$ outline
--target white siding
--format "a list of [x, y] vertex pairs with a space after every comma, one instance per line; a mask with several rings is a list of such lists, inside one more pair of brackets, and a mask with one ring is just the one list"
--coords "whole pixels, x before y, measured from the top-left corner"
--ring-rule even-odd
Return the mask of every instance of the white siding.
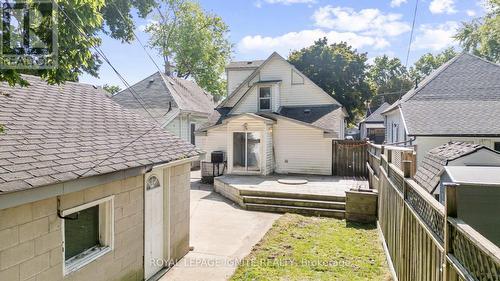
[[196, 128], [200, 127], [200, 126], [208, 121], [208, 117], [203, 117], [195, 116], [188, 114], [180, 114], [164, 127], [166, 130], [173, 133], [177, 136], [186, 141], [191, 142], [191, 123], [195, 123]]
[[210, 161], [210, 154], [214, 151], [224, 151], [227, 158], [227, 130], [225, 126], [214, 128], [207, 131], [207, 136], [199, 136], [201, 135], [196, 136], [196, 146], [206, 153], [204, 158], [203, 156], [201, 160]]
[[248, 76], [255, 70], [228, 70], [227, 72], [228, 90], [228, 94], [231, 94]]
[[389, 113], [387, 116], [385, 127], [386, 133], [386, 143], [390, 144], [391, 143], [402, 142], [410, 139], [406, 136], [406, 131], [405, 127], [400, 111], [397, 109]]
[[417, 152], [417, 165], [420, 165], [423, 159], [429, 150], [436, 147], [447, 143], [451, 141], [457, 141], [466, 142], [483, 145], [493, 150], [495, 142], [500, 142], [500, 138], [493, 138], [471, 137], [430, 137], [432, 136], [427, 137], [417, 136], [416, 138]]
[[257, 85], [252, 88], [233, 109], [230, 114], [254, 113], [259, 111], [258, 101], [259, 101], [258, 97], [259, 87], [271, 87], [271, 103], [272, 111], [277, 112], [280, 106], [280, 83], [276, 84], [267, 84]]
[[274, 157], [273, 144], [273, 140], [272, 125], [269, 125], [264, 134], [265, 134], [265, 155], [266, 159], [265, 174], [270, 174], [274, 172]]
[[275, 158], [275, 171], [278, 173], [291, 173], [331, 175], [332, 161], [332, 140], [323, 136], [323, 131], [318, 129], [307, 127], [294, 122], [281, 119], [278, 119], [277, 124], [274, 125], [273, 131]]
[[292, 72], [293, 66], [284, 60], [278, 57], [275, 57], [262, 68], [260, 72], [260, 80], [264, 81], [267, 80], [276, 80], [274, 79], [282, 80], [280, 91], [281, 103], [282, 106], [304, 105], [312, 105], [331, 104], [335, 103], [334, 99], [332, 98], [308, 79], [304, 79], [304, 84], [292, 84]]
[[[258, 81], [275, 80], [281, 80], [280, 87], [280, 106], [307, 105], [313, 105], [332, 104], [336, 103], [334, 99], [311, 81], [304, 76], [304, 84], [292, 84], [292, 71], [295, 68], [285, 60], [275, 56], [262, 68], [257, 76], [253, 79], [251, 83]], [[227, 102], [226, 106], [233, 107], [244, 93], [248, 90], [248, 85], [244, 87]], [[237, 83], [230, 80], [232, 74], [228, 73], [228, 83], [232, 85]], [[295, 77], [294, 83], [301, 82]], [[293, 75], [296, 76], [298, 72]]]

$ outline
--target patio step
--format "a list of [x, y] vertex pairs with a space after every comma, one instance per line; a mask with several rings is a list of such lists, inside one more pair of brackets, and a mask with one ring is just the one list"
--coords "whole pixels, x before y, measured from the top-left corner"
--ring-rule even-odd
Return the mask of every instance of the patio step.
[[292, 206], [297, 207], [304, 207], [313, 208], [328, 209], [345, 210], [345, 202], [328, 201], [318, 200], [309, 200], [301, 199], [283, 198], [263, 197], [249, 196], [243, 196], [243, 202], [246, 203], [260, 204], [269, 205]]
[[326, 201], [341, 202], [345, 202], [345, 196], [326, 195], [318, 194], [313, 194], [295, 193], [287, 192], [269, 191], [257, 190], [239, 189], [239, 195], [243, 197], [262, 197], [279, 198], [294, 199], [305, 200]]
[[245, 204], [247, 210], [256, 211], [266, 212], [281, 213], [293, 213], [312, 216], [333, 217], [333, 218], [344, 219], [345, 217], [345, 211], [343, 210], [330, 209], [316, 208], [303, 207], [289, 206], [278, 205], [258, 204], [249, 203]]

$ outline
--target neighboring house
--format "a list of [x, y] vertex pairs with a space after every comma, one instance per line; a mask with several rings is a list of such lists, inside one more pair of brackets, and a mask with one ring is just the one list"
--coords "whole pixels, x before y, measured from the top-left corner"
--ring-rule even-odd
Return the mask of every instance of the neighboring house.
[[500, 66], [470, 54], [464, 53], [455, 57], [432, 73], [384, 112], [386, 128], [386, 143], [408, 142], [406, 143], [416, 145], [418, 165], [420, 165], [424, 156], [430, 149], [451, 141], [462, 141], [483, 145], [492, 149], [500, 150]]
[[441, 176], [447, 166], [500, 166], [500, 153], [490, 149], [484, 146], [462, 142], [451, 142], [430, 150], [425, 156], [415, 175], [415, 181], [423, 187], [430, 193], [443, 203], [444, 197], [442, 186]]
[[206, 92], [193, 81], [166, 75], [160, 72], [157, 72], [135, 84], [129, 88], [119, 92], [111, 97], [115, 102], [128, 109], [138, 113], [145, 117], [153, 119], [167, 130], [175, 134], [185, 140], [195, 144], [195, 130], [208, 121], [208, 117], [213, 113], [215, 106], [212, 95]]
[[[445, 182], [458, 184], [457, 191], [457, 217], [461, 219], [471, 226], [489, 240], [500, 247], [500, 221], [497, 215], [500, 214], [500, 189], [500, 167], [454, 166], [449, 167], [445, 167], [445, 171], [441, 177], [441, 182]], [[444, 204], [444, 197], [441, 202]], [[442, 193], [444, 194], [444, 188]]]
[[344, 139], [346, 111], [334, 98], [315, 84], [277, 53], [273, 53], [270, 57], [263, 61], [233, 62], [227, 66], [228, 88], [228, 97], [220, 104], [208, 123], [198, 132], [197, 145], [207, 153], [207, 161], [212, 151], [223, 151], [227, 162], [227, 172], [231, 174], [247, 174], [296, 173], [329, 175], [332, 171], [332, 139]]
[[373, 142], [377, 144], [382, 144], [385, 139], [385, 130], [384, 117], [381, 113], [388, 109], [391, 105], [386, 102], [384, 102], [379, 108], [370, 114], [364, 119], [360, 122], [359, 126], [360, 132], [360, 139], [368, 139]]
[[199, 153], [194, 146], [163, 130], [150, 121], [122, 108], [106, 97], [102, 89], [84, 84], [69, 82], [63, 85], [49, 85], [35, 76], [23, 76], [31, 85], [24, 88], [10, 87], [5, 83], [0, 84], [0, 122], [6, 130], [0, 136], [0, 280], [146, 280], [162, 269], [165, 260], [177, 260], [189, 252], [189, 218], [190, 162], [196, 159]]

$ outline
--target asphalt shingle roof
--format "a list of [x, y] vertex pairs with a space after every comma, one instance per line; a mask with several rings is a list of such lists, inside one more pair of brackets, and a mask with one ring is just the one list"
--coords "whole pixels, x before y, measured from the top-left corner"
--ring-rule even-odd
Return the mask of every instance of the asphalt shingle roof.
[[371, 123], [384, 123], [384, 117], [381, 113], [383, 112], [390, 107], [390, 104], [386, 102], [384, 102], [381, 106], [369, 115], [362, 121], [360, 122]]
[[470, 154], [482, 149], [488, 149], [481, 145], [473, 144], [462, 142], [449, 142], [449, 143], [439, 146], [430, 150], [425, 156], [415, 175], [415, 180], [429, 192], [433, 192], [439, 183], [441, 174], [444, 170], [448, 163], [448, 162]]
[[336, 128], [338, 128], [338, 121], [344, 119], [341, 117], [342, 113], [342, 106], [335, 104], [330, 105], [312, 106], [298, 106], [282, 107], [278, 113], [278, 114], [288, 118], [294, 119], [303, 122], [308, 123], [314, 126], [322, 128], [329, 131], [336, 131]]
[[260, 66], [265, 60], [255, 60], [251, 61], [233, 61], [229, 63], [226, 67], [227, 68], [256, 68]]
[[0, 123], [4, 128], [4, 133], [0, 134], [0, 193], [12, 192], [126, 169], [148, 165], [164, 163], [179, 159], [198, 155], [199, 151], [192, 145], [161, 129], [154, 123], [118, 105], [106, 96], [102, 89], [89, 85], [71, 82], [61, 85], [48, 85], [37, 77], [25, 76], [31, 85], [25, 88], [11, 87], [4, 83], [0, 83]]
[[426, 78], [417, 89], [413, 89], [403, 96], [399, 102], [389, 108], [386, 112], [400, 106], [404, 116], [409, 135], [500, 135], [500, 66], [464, 52], [448, 62]]
[[[133, 85], [130, 87], [136, 92], [126, 89], [114, 95], [112, 99], [122, 106], [148, 118], [152, 117], [156, 120], [162, 123], [168, 118], [169, 114], [175, 108], [182, 111], [186, 111], [208, 115], [212, 113], [215, 106], [212, 95], [206, 92], [193, 81], [164, 75], [159, 72], [157, 72], [152, 75]], [[144, 110], [145, 106], [149, 111]]]

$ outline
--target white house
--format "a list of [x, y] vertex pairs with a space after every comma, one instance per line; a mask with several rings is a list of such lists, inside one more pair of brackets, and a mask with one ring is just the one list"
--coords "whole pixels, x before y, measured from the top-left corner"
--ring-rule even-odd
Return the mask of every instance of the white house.
[[212, 114], [215, 106], [212, 95], [206, 92], [193, 81], [170, 76], [164, 74], [159, 71], [153, 74], [128, 88], [112, 96], [113, 100], [120, 105], [141, 115], [148, 118], [153, 119], [159, 123], [167, 130], [173, 133], [183, 139], [194, 144], [195, 142], [195, 130], [208, 121], [208, 117]]
[[169, 264], [161, 261], [180, 260], [189, 250], [189, 218], [190, 162], [197, 159], [199, 152], [194, 146], [157, 126], [152, 122], [119, 106], [107, 97], [102, 89], [81, 83], [67, 82], [62, 85], [49, 85], [37, 77], [25, 75], [25, 79], [31, 84], [27, 87], [10, 87], [7, 82], [0, 83], [0, 120], [5, 130], [0, 136], [0, 280], [49, 280], [53, 281], [72, 280], [148, 280]]
[[385, 102], [381, 105], [374, 111], [370, 114], [367, 114], [366, 118], [362, 120], [359, 124], [360, 135], [360, 139], [368, 139], [376, 144], [380, 144], [384, 142], [385, 136], [385, 126], [384, 117], [381, 113], [390, 107], [390, 103]]
[[470, 54], [464, 53], [455, 57], [432, 73], [416, 86], [404, 95], [400, 100], [384, 111], [386, 132], [386, 143], [407, 144], [416, 145], [418, 166], [422, 163], [423, 158], [430, 149], [451, 141], [468, 142], [485, 146], [500, 151], [500, 66]]
[[207, 153], [207, 161], [212, 151], [223, 151], [227, 162], [227, 174], [247, 174], [296, 173], [329, 175], [332, 171], [332, 140], [344, 138], [346, 111], [334, 98], [319, 87], [277, 53], [274, 53], [265, 60], [232, 62], [226, 68], [228, 80], [228, 96], [217, 108], [209, 123], [199, 130], [196, 145]]

